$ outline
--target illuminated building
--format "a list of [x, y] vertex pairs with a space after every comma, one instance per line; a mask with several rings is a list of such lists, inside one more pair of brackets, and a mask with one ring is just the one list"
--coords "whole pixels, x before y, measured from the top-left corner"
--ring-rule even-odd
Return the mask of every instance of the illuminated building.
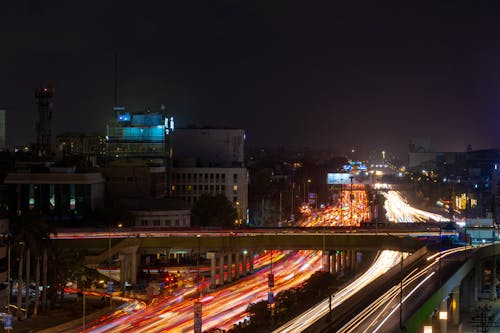
[[171, 152], [169, 139], [170, 135], [174, 129], [174, 119], [166, 114], [166, 110], [163, 106], [160, 111], [154, 111], [148, 110], [144, 112], [131, 113], [123, 107], [114, 107], [115, 119], [107, 125], [106, 131], [107, 151], [110, 160], [136, 159], [150, 163], [166, 165], [171, 156]]
[[4, 183], [8, 185], [8, 194], [9, 206], [13, 212], [31, 210], [35, 209], [42, 212], [49, 220], [57, 220], [61, 221], [72, 220], [103, 208], [104, 198], [104, 179], [101, 173], [76, 173], [74, 168], [45, 168], [45, 170], [39, 169], [27, 170], [23, 172], [9, 173], [5, 179]]

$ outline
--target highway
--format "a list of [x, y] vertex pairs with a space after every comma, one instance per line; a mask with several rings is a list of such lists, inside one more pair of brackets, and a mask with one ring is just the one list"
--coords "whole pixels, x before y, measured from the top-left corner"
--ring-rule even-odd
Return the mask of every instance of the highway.
[[439, 280], [445, 278], [456, 264], [462, 262], [464, 259], [463, 251], [471, 251], [477, 247], [467, 246], [446, 250], [428, 257], [426, 261], [421, 265], [402, 278], [402, 284], [398, 283], [394, 285], [375, 301], [373, 302], [362, 311], [356, 315], [347, 323], [336, 332], [345, 333], [366, 333], [389, 332], [398, 331], [400, 324], [400, 314], [402, 313], [402, 322], [419, 307], [419, 305], [431, 295], [435, 287], [439, 287]]
[[[109, 316], [100, 318], [98, 322], [87, 324], [85, 332], [193, 332], [193, 306], [196, 299], [197, 289], [194, 285], [171, 294], [162, 295], [144, 307], [133, 310], [118, 309]], [[247, 317], [246, 310], [249, 304], [268, 298], [267, 274], [270, 270], [270, 258], [256, 257], [263, 264], [256, 274], [244, 278], [211, 293], [204, 293], [200, 300], [203, 305], [203, 330], [214, 328], [229, 329], [236, 323]], [[366, 197], [359, 191], [354, 197], [352, 204], [348, 202], [350, 196], [343, 196], [341, 204], [310, 216], [303, 221], [303, 226], [328, 226], [332, 230], [322, 230], [326, 233], [343, 233], [352, 232], [351, 227], [360, 224], [369, 214]], [[281, 252], [281, 258], [272, 265], [275, 278], [274, 294], [295, 287], [308, 279], [313, 272], [322, 268], [321, 255], [316, 251]], [[284, 230], [216, 230], [175, 231], [153, 230], [123, 230], [94, 233], [86, 231], [72, 233], [59, 231], [55, 238], [60, 239], [72, 239], [92, 237], [96, 238], [167, 237], [172, 235], [190, 237], [201, 235], [205, 237], [226, 235], [233, 236], [246, 236], [258, 233], [275, 234]], [[396, 251], [383, 251], [370, 269], [351, 284], [334, 295], [334, 304], [340, 304], [396, 264], [402, 256]], [[296, 327], [289, 323], [283, 327], [283, 332], [299, 332], [328, 312], [328, 300], [322, 302], [313, 311], [318, 315], [312, 316], [311, 311], [304, 315], [301, 325]], [[300, 228], [288, 232], [318, 234], [318, 230], [312, 231]], [[374, 235], [372, 230], [355, 230], [356, 234], [364, 233]], [[204, 283], [200, 288], [205, 291], [208, 284]], [[278, 252], [274, 251], [274, 259], [278, 258]], [[414, 234], [426, 233], [422, 231]]]

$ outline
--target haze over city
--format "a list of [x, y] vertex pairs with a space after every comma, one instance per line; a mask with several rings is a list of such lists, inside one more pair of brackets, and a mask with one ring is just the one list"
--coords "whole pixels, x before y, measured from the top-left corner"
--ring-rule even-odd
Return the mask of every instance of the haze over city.
[[306, 5], [298, 1], [191, 1], [165, 1], [138, 3], [133, 1], [69, 3], [65, 1], [19, 2], [5, 2], [1, 11], [0, 102], [8, 111], [8, 123], [17, 129], [7, 132], [7, 141], [10, 146], [34, 142], [35, 105], [33, 101], [33, 88], [49, 83], [55, 87], [54, 108], [54, 134], [66, 131], [104, 131], [104, 125], [112, 116], [114, 77], [114, 53], [118, 54], [118, 102], [132, 111], [158, 108], [164, 103], [182, 128], [190, 125], [245, 128], [249, 145], [273, 147], [308, 147], [329, 148], [342, 152], [353, 147], [367, 151], [385, 149], [405, 155], [411, 137], [428, 137], [440, 151], [464, 151], [469, 143], [475, 149], [498, 147], [499, 65], [499, 9], [497, 5], [465, 2], [366, 3], [325, 2]]

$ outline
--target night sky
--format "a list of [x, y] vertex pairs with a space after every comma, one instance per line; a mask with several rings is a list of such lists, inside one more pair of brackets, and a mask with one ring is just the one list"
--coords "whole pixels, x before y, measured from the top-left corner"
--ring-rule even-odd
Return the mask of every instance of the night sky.
[[69, 131], [104, 131], [113, 105], [114, 51], [118, 53], [119, 103], [133, 112], [166, 105], [182, 128], [191, 124], [220, 127], [227, 126], [247, 129], [248, 145], [331, 148], [341, 152], [356, 147], [364, 151], [386, 149], [405, 154], [411, 137], [429, 137], [437, 149], [461, 151], [470, 143], [473, 149], [500, 148], [499, 114], [500, 100], [500, 13], [498, 5], [469, 1], [467, 5], [452, 1], [413, 2], [353, 1], [187, 1], [38, 1], [3, 1], [0, 13], [0, 105], [8, 108], [8, 145], [16, 145], [35, 141], [36, 111], [32, 89], [49, 81], [55, 88], [53, 134]]

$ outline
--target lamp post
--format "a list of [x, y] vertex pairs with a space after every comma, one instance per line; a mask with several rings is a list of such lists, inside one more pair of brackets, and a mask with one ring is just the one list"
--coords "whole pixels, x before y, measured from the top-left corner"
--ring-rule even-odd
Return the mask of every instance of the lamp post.
[[353, 179], [354, 177], [352, 175], [348, 178], [350, 178], [350, 194], [349, 198], [350, 206], [350, 226], [354, 225], [353, 224], [353, 209], [352, 204], [354, 196], [353, 193]]

